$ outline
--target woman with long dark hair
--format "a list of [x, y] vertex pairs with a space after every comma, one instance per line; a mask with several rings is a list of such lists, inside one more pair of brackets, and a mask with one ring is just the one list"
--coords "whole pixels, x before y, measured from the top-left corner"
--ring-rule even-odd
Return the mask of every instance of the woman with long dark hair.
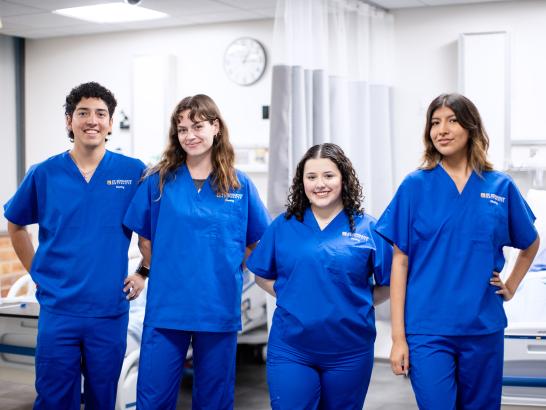
[[[538, 248], [539, 238], [533, 224], [534, 215], [510, 177], [494, 170], [487, 158], [489, 140], [476, 107], [470, 100], [460, 94], [442, 94], [433, 100], [428, 109], [423, 139], [425, 148], [422, 167], [405, 178], [392, 201], [376, 225], [376, 231], [394, 245], [394, 252], [391, 279], [392, 348], [391, 365], [395, 374], [409, 374], [419, 407], [424, 410], [449, 409], [499, 409], [502, 389], [503, 331], [507, 323], [502, 302], [511, 299], [530, 266]], [[522, 249], [513, 270], [504, 283], [499, 276], [505, 262], [503, 251], [504, 245]]]
[[269, 223], [270, 219], [254, 185], [246, 175], [234, 168], [234, 151], [229, 141], [228, 129], [214, 101], [206, 95], [196, 95], [182, 99], [172, 114], [168, 145], [159, 163], [148, 171], [125, 217], [124, 224], [152, 242], [146, 248], [152, 248], [151, 266], [139, 270], [149, 271], [149, 281], [137, 387], [137, 406], [140, 410], [151, 409], [174, 409], [187, 351], [191, 340], [193, 350], [194, 382], [192, 409], [233, 409], [237, 331], [241, 329], [240, 314], [242, 283], [242, 264], [246, 250], [254, 247]]
[[392, 247], [372, 230], [376, 220], [362, 211], [362, 189], [351, 163], [338, 145], [327, 143], [311, 147], [298, 164], [289, 194], [287, 211], [271, 224], [246, 264], [256, 275], [256, 282], [278, 300], [268, 343], [267, 370], [272, 409], [362, 409], [372, 370], [375, 333], [374, 305], [387, 298], [392, 252]]

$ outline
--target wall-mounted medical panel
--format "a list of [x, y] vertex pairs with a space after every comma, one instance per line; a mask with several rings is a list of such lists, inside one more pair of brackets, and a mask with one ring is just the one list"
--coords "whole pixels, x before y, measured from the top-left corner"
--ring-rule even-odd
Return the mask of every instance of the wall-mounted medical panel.
[[458, 47], [459, 51], [459, 91], [475, 103], [480, 113], [490, 140], [489, 157], [496, 169], [505, 169], [509, 166], [510, 146], [510, 70], [509, 47], [509, 34], [503, 31], [497, 32], [473, 33], [460, 34]]
[[147, 55], [133, 57], [133, 78], [132, 131], [133, 155], [148, 164], [155, 164], [165, 148], [168, 134], [171, 114], [176, 104], [177, 76], [177, 58], [172, 55]]

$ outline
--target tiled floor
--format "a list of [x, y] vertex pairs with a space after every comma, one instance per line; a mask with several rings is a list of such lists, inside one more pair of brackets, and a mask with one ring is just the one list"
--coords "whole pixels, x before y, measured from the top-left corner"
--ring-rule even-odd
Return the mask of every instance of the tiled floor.
[[[387, 363], [377, 363], [374, 369], [365, 407], [366, 409], [411, 410], [418, 409], [415, 405], [409, 382], [401, 378], [396, 378], [391, 374]], [[270, 409], [265, 370], [265, 365], [260, 363], [248, 353], [238, 359], [235, 395], [235, 410], [266, 410]], [[30, 410], [35, 396], [33, 387], [25, 384], [0, 381], [0, 410]], [[191, 409], [191, 377], [182, 381], [177, 410], [184, 410]]]
[[31, 410], [34, 399], [35, 395], [33, 386], [30, 386], [26, 384], [9, 382], [5, 381], [0, 381], [0, 408], [3, 410]]
[[[417, 410], [409, 380], [402, 377], [396, 377], [391, 373], [389, 364], [384, 361], [377, 361], [374, 367], [372, 378], [365, 404], [365, 410]], [[238, 357], [235, 396], [235, 410], [270, 410], [265, 371], [265, 365], [258, 360], [251, 350], [242, 348]], [[0, 381], [0, 410], [31, 410], [35, 395], [33, 386], [15, 382]], [[191, 410], [191, 378], [186, 378], [182, 383], [177, 408], [179, 410]], [[530, 410], [530, 407], [509, 407], [503, 406], [503, 410]], [[540, 409], [535, 406], [531, 409]]]
[[[375, 365], [365, 404], [365, 410], [417, 410], [409, 380], [392, 375], [389, 364], [380, 360]], [[235, 394], [235, 410], [270, 410], [269, 398], [264, 364], [258, 364], [251, 351], [244, 348], [240, 350], [237, 367], [237, 376]], [[187, 379], [182, 383], [177, 410], [191, 409], [191, 380]]]

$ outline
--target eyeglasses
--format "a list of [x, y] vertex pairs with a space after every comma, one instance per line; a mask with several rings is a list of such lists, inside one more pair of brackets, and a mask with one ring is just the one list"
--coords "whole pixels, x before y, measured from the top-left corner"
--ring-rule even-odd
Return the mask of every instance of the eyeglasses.
[[[202, 121], [196, 122], [191, 125], [191, 131], [193, 135], [199, 135], [203, 132], [205, 128], [205, 123], [209, 122], [208, 121], [208, 120], [204, 120]], [[177, 131], [179, 136], [186, 138], [189, 134], [189, 129], [185, 127], [178, 127]]]

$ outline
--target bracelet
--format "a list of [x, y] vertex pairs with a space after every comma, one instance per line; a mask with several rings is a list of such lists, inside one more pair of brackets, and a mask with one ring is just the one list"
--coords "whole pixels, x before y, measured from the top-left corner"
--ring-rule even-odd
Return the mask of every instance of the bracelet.
[[136, 269], [135, 273], [139, 274], [144, 277], [146, 278], [148, 277], [150, 272], [150, 268], [145, 266], [142, 264]]

